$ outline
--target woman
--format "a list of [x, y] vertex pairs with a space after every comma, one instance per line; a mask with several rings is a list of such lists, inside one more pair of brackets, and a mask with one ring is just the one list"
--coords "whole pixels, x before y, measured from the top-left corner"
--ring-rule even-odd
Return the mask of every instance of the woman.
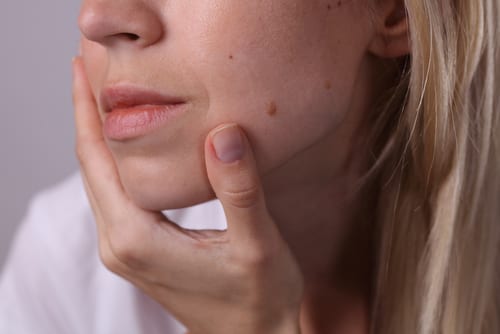
[[[77, 269], [73, 263], [89, 258], [86, 250], [98, 248], [104, 266], [145, 294], [143, 304], [125, 299], [122, 310], [112, 311], [106, 307], [111, 300], [135, 293], [124, 289], [109, 293], [121, 283], [94, 278], [91, 285], [76, 277], [62, 286], [96, 295], [98, 312], [68, 312], [69, 317], [58, 316], [56, 311], [93, 305], [89, 300], [78, 306], [76, 298], [50, 303], [51, 315], [47, 332], [77, 332], [90, 322], [85, 332], [181, 332], [171, 324], [177, 320], [191, 333], [499, 333], [496, 280], [498, 264], [499, 177], [498, 97], [496, 93], [499, 77], [498, 34], [499, 4], [493, 0], [432, 0], [274, 1], [139, 1], [84, 0], [79, 23], [83, 35], [81, 55], [74, 60], [74, 99], [77, 130], [77, 150], [86, 191], [97, 228], [98, 239], [82, 243], [83, 234], [73, 238], [67, 267], [82, 273], [94, 272], [100, 264], [83, 262]], [[32, 313], [33, 296], [21, 291], [19, 260], [27, 252], [29, 228], [25, 227], [17, 241], [1, 285], [8, 301], [32, 298], [28, 307], [19, 301], [11, 319], [47, 319], [39, 309]], [[63, 222], [70, 217], [47, 218], [50, 205], [42, 198], [26, 226], [35, 225], [38, 216]], [[73, 184], [45, 195], [55, 202], [79, 192], [82, 186]], [[69, 207], [81, 217], [91, 212], [79, 202]], [[133, 328], [119, 325], [133, 317]], [[147, 308], [130, 309], [130, 305], [147, 305]], [[96, 291], [107, 293], [104, 299]]]

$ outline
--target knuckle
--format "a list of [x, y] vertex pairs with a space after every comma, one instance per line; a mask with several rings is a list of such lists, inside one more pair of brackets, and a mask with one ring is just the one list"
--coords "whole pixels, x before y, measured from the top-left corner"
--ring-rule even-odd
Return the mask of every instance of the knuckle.
[[142, 238], [142, 232], [125, 228], [116, 233], [111, 233], [109, 237], [110, 249], [113, 254], [114, 259], [121, 264], [131, 269], [139, 270], [144, 268], [144, 261], [147, 257], [146, 250], [146, 239]]
[[273, 279], [273, 272], [272, 274], [274, 260], [270, 254], [263, 251], [259, 252], [253, 252], [240, 259], [233, 263], [232, 268], [232, 278], [239, 283], [240, 295], [248, 306], [257, 307], [262, 304], [262, 301], [267, 300], [267, 296], [270, 287], [269, 284]]
[[250, 208], [254, 206], [258, 202], [260, 195], [260, 188], [256, 185], [250, 185], [237, 190], [228, 190], [224, 191], [224, 197], [234, 206], [240, 208]]
[[106, 268], [112, 272], [119, 274], [123, 271], [123, 267], [114, 255], [112, 251], [111, 251], [109, 247], [101, 246], [99, 252], [99, 256], [100, 254], [101, 261]]
[[260, 249], [256, 249], [251, 251], [247, 251], [237, 259], [234, 267], [236, 276], [244, 279], [265, 277], [267, 272], [271, 269], [274, 260], [274, 256], [271, 251], [262, 248]]

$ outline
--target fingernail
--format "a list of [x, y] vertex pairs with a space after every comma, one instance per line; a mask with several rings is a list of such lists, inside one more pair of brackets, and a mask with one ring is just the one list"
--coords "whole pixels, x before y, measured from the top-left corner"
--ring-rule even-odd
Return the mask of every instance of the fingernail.
[[242, 159], [244, 154], [244, 145], [242, 135], [236, 124], [224, 126], [217, 130], [212, 136], [212, 143], [216, 153], [217, 158], [221, 161], [225, 163], [230, 163]]

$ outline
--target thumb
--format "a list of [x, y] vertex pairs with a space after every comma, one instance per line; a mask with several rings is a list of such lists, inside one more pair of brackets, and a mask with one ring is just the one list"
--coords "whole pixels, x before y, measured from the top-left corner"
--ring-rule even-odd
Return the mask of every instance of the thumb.
[[210, 132], [205, 143], [205, 155], [208, 178], [216, 195], [221, 202], [227, 219], [228, 233], [239, 238], [261, 239], [263, 234], [271, 232], [275, 227], [273, 222], [266, 208], [264, 196], [252, 151], [248, 141], [241, 128], [235, 124], [223, 124]]

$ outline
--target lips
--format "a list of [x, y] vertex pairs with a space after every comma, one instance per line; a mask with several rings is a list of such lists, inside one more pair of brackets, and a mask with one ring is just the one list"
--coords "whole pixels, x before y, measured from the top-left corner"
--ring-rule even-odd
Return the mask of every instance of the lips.
[[116, 109], [125, 109], [143, 105], [173, 105], [183, 103], [185, 102], [180, 98], [170, 96], [153, 91], [138, 87], [128, 86], [123, 85], [121, 86], [112, 86], [104, 89], [101, 95], [101, 104], [106, 112], [111, 112]]
[[110, 140], [126, 140], [140, 137], [164, 127], [174, 120], [174, 118], [186, 109], [186, 101], [180, 98], [167, 95], [143, 88], [126, 85], [112, 86], [103, 90], [101, 96], [101, 105], [105, 113], [104, 128], [104, 133]]

